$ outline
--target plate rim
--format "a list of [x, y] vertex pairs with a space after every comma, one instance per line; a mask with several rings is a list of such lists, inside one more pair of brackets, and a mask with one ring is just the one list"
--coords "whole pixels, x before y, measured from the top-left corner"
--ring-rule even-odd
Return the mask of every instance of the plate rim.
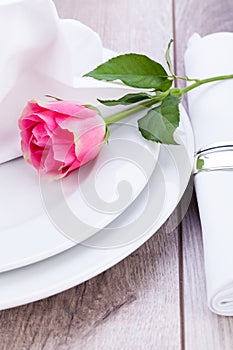
[[[18, 296], [14, 298], [10, 297], [7, 301], [0, 298], [0, 310], [2, 310], [26, 304], [30, 302], [37, 301], [50, 296], [54, 295], [71, 288], [92, 278], [96, 276], [110, 268], [128, 256], [145, 243], [149, 239], [153, 236], [154, 232], [152, 227], [148, 232], [141, 237], [135, 242], [121, 249], [120, 247], [120, 252], [103, 264], [93, 269], [81, 274], [80, 276], [76, 274], [72, 275], [72, 278], [68, 278], [68, 280], [63, 279], [51, 287], [43, 288], [38, 292], [38, 290], [31, 293]], [[57, 256], [62, 256], [62, 254], [68, 254], [80, 246], [76, 246], [60, 254], [40, 262], [15, 270], [3, 273], [2, 276], [8, 276], [12, 275], [19, 273], [24, 273], [25, 270], [33, 268], [34, 266], [39, 267], [40, 264], [43, 265], [57, 258]], [[183, 115], [184, 121], [185, 131], [189, 133], [188, 138], [189, 145], [191, 148], [188, 153], [191, 161], [191, 156], [194, 152], [194, 141], [193, 134], [190, 122], [188, 116], [183, 107], [181, 107], [184, 111]], [[160, 228], [166, 220], [176, 207], [182, 197], [185, 190], [180, 194], [178, 201], [174, 201], [172, 207], [166, 215], [166, 218], [163, 218], [159, 225]], [[186, 184], [188, 184], [189, 179], [187, 178]], [[89, 247], [85, 247], [85, 249], [90, 249]], [[1, 273], [0, 275], [0, 281], [1, 279]]]

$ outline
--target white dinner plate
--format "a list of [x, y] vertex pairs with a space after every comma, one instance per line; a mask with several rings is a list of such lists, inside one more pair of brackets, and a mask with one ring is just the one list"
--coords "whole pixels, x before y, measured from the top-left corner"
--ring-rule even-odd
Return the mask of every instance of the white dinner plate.
[[[0, 166], [0, 175], [1, 191], [0, 210], [3, 214], [0, 223], [0, 272], [7, 271], [27, 265], [52, 256], [74, 246], [91, 236], [117, 218], [135, 199], [146, 185], [155, 167], [159, 152], [159, 145], [145, 140], [138, 131], [137, 126], [138, 114], [128, 119], [126, 124], [115, 125], [110, 128], [111, 132], [108, 143], [104, 145], [98, 157], [92, 162], [64, 180], [51, 182], [47, 180], [43, 181], [39, 178], [35, 170], [25, 162], [22, 158], [5, 163]], [[112, 88], [106, 90], [108, 96], [122, 96], [124, 89]], [[72, 216], [76, 220], [71, 228]], [[103, 89], [99, 89], [99, 95], [103, 95]], [[123, 183], [123, 189], [119, 188], [119, 183]], [[130, 193], [126, 192], [130, 185]]]
[[[188, 183], [192, 170], [194, 149], [193, 144], [193, 136], [188, 117], [181, 106], [181, 125], [177, 134], [181, 146], [162, 146], [156, 167], [146, 187], [128, 209], [105, 229], [99, 232], [87, 241], [53, 257], [22, 268], [0, 273], [0, 309], [5, 309], [41, 299], [65, 290], [91, 278], [109, 268], [134, 251], [153, 235], [166, 220], [175, 208], [181, 198]], [[127, 231], [129, 233], [126, 239], [124, 235]], [[146, 217], [150, 222], [144, 221]]]
[[[78, 176], [75, 174], [62, 181], [60, 188], [64, 194], [64, 200], [68, 205], [69, 210], [75, 215], [76, 221], [73, 226], [73, 232], [68, 232], [64, 227], [64, 212], [62, 216], [62, 222], [58, 223], [59, 216], [58, 212], [64, 207], [57, 208], [55, 221], [51, 208], [51, 195], [53, 206], [62, 199], [49, 193], [56, 191], [57, 183], [45, 185], [41, 183], [34, 169], [21, 158], [0, 165], [0, 177], [1, 189], [0, 212], [2, 213], [0, 223], [0, 272], [8, 271], [34, 263], [52, 256], [72, 247], [106, 226], [122, 213], [135, 199], [146, 185], [156, 164], [159, 152], [159, 145], [145, 140], [140, 135], [137, 129], [137, 120], [143, 112], [128, 118], [127, 125], [120, 124], [111, 127], [111, 133], [109, 142], [102, 150], [96, 161], [85, 167], [80, 171]], [[49, 87], [48, 91], [51, 95], [60, 97], [64, 99], [77, 101], [98, 106], [104, 116], [121, 111], [125, 107], [106, 107], [97, 103], [97, 98], [104, 99], [116, 99], [135, 89], [118, 84], [101, 82], [88, 78], [81, 78], [75, 81], [75, 88], [57, 82], [45, 77], [42, 85], [36, 85], [37, 99], [44, 99], [44, 86]], [[119, 182], [126, 182], [130, 185], [132, 192], [116, 207], [116, 202]], [[103, 62], [117, 54], [109, 50], [103, 48]], [[27, 100], [29, 92], [25, 91], [24, 99]], [[70, 220], [71, 215], [67, 215], [67, 221]], [[113, 201], [112, 210], [109, 206]], [[135, 148], [135, 155], [131, 152]], [[136, 154], [138, 160], [134, 160]], [[87, 178], [83, 181], [86, 174]]]

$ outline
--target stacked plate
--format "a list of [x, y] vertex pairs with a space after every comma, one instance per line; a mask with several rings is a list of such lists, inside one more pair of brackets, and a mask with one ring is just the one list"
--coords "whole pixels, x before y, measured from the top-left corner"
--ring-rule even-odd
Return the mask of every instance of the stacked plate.
[[[179, 146], [159, 146], [143, 139], [137, 129], [137, 120], [140, 114], [134, 115], [125, 121], [112, 127], [109, 143], [105, 145], [97, 159], [66, 179], [59, 182], [41, 182], [34, 170], [24, 162], [23, 158], [11, 159], [0, 165], [1, 200], [0, 245], [0, 309], [9, 308], [44, 298], [65, 290], [93, 277], [117, 263], [136, 249], [152, 236], [161, 226], [176, 207], [184, 192], [188, 183], [192, 169], [193, 155], [193, 139], [191, 127], [185, 110], [181, 106], [181, 123], [176, 135]], [[73, 86], [59, 82], [46, 81], [49, 77], [43, 77], [43, 84], [39, 86], [34, 80], [35, 89], [31, 88], [36, 94], [35, 98], [43, 98], [43, 93], [50, 93], [65, 99], [76, 100], [96, 105], [96, 98], [108, 99], [120, 97], [129, 90], [118, 85], [92, 82], [92, 80], [76, 80]], [[66, 37], [74, 55], [76, 42], [72, 41], [77, 36], [69, 34], [74, 30], [74, 21], [65, 24]], [[115, 54], [108, 50], [103, 50], [103, 61]], [[101, 107], [103, 116], [109, 115], [109, 108]], [[99, 55], [95, 63], [99, 63]], [[44, 91], [49, 86], [50, 91]]]
[[[179, 146], [167, 146], [155, 147], [144, 141], [140, 143], [140, 147], [145, 147], [146, 151], [155, 153], [153, 166], [148, 183], [142, 173], [138, 171], [138, 164], [132, 164], [132, 160], [120, 158], [118, 154], [112, 155], [113, 163], [107, 158], [107, 166], [102, 168], [97, 179], [100, 188], [108, 188], [109, 197], [111, 201], [117, 184], [124, 180], [128, 182], [132, 187], [133, 194], [125, 209], [115, 213], [108, 213], [89, 217], [89, 222], [98, 232], [88, 239], [77, 244], [67, 236], [67, 232], [61, 233], [54, 223], [50, 221], [49, 213], [46, 213], [40, 198], [40, 187], [35, 173], [26, 165], [22, 159], [15, 160], [0, 166], [0, 175], [3, 194], [1, 198], [2, 213], [0, 239], [0, 308], [4, 309], [40, 299], [70, 288], [98, 274], [112, 266], [131, 253], [152, 236], [166, 220], [175, 208], [179, 201], [188, 183], [193, 156], [192, 133], [188, 118], [182, 107], [181, 112], [181, 125], [179, 129], [179, 135], [183, 143]], [[79, 187], [75, 186], [78, 174], [74, 175], [64, 184], [67, 191], [66, 199], [72, 202], [69, 206], [74, 213], [78, 210], [83, 211], [83, 215], [87, 214], [87, 205], [84, 200], [80, 201], [84, 205], [77, 207], [74, 199], [80, 197]], [[128, 129], [128, 133], [132, 132], [133, 142], [137, 144], [138, 140], [135, 134], [135, 128], [120, 126], [119, 130]], [[99, 168], [100, 163], [98, 161], [92, 166], [90, 180]], [[104, 147], [108, 149], [103, 156], [111, 152], [111, 138], [109, 144]], [[115, 129], [112, 133], [113, 140], [116, 133]], [[137, 174], [132, 177], [133, 170]]]

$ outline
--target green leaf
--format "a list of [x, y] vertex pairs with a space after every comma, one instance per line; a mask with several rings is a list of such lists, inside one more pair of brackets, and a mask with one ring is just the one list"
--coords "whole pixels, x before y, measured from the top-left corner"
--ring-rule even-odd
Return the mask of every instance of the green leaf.
[[147, 57], [148, 56], [132, 53], [126, 54], [115, 57], [106, 62], [102, 64], [92, 71], [84, 75], [86, 77], [91, 77], [100, 80], [111, 81], [120, 80], [126, 85], [138, 88], [145, 88], [158, 90], [165, 91], [171, 87], [172, 81], [168, 79], [167, 74], [162, 65], [154, 61]]
[[99, 102], [107, 106], [126, 105], [133, 104], [141, 101], [150, 99], [154, 97], [154, 96], [144, 93], [137, 93], [135, 94], [131, 93], [133, 94], [128, 94], [124, 96], [117, 100], [104, 100], [98, 99]]
[[204, 159], [198, 158], [197, 157], [196, 166], [197, 170], [202, 170], [202, 169], [204, 166]]
[[180, 116], [179, 109], [179, 104], [180, 100], [174, 96], [168, 95], [163, 101], [160, 106], [153, 108], [148, 112], [146, 116], [138, 120], [139, 129], [143, 137], [149, 140], [160, 143], [169, 144], [177, 144], [174, 138], [174, 133], [176, 129], [179, 125]]
[[168, 45], [165, 55], [166, 61], [170, 72], [173, 77], [175, 75], [173, 65], [171, 59], [170, 52], [171, 46], [174, 40], [172, 39], [171, 39]]

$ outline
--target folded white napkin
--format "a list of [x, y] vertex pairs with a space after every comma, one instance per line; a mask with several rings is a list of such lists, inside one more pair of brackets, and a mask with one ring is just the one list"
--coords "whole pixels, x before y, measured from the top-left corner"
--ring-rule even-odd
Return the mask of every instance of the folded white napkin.
[[102, 59], [102, 46], [98, 35], [89, 28], [75, 20], [60, 20], [52, 0], [0, 0], [0, 42], [1, 46], [0, 67], [0, 164], [20, 155], [19, 136], [17, 121], [24, 106], [29, 99], [40, 98], [45, 94], [56, 95], [61, 89], [61, 85], [75, 86], [75, 80], [96, 66]]
[[[207, 173], [203, 172], [195, 175], [195, 183], [203, 233], [204, 253], [208, 302], [210, 309], [217, 314], [226, 315], [233, 315], [233, 223], [232, 219], [233, 213], [233, 172], [221, 171], [212, 171]], [[233, 80], [209, 84], [190, 91], [188, 95], [189, 111], [194, 131], [196, 150], [216, 142], [233, 141], [233, 115], [232, 111], [233, 95]], [[188, 48], [185, 54], [185, 64], [187, 77], [196, 78], [206, 78], [212, 76], [227, 74], [233, 74], [233, 33], [215, 33], [202, 38], [197, 34], [194, 34], [189, 41]]]

